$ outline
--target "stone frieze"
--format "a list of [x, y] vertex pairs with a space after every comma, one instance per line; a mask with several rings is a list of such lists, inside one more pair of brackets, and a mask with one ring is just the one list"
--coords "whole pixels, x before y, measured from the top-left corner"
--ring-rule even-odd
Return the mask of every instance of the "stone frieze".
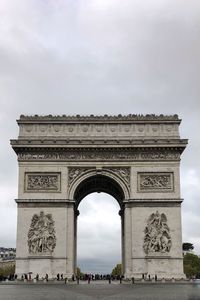
[[87, 149], [81, 148], [83, 149], [71, 149], [73, 150], [67, 149], [60, 150], [54, 149], [56, 150], [40, 149], [39, 150], [25, 149], [18, 153], [18, 161], [42, 161], [40, 160], [48, 161], [55, 161], [59, 160], [64, 161], [99, 161], [99, 160], [103, 161], [107, 160], [114, 161], [112, 160], [144, 161], [163, 161], [180, 160], [180, 154], [182, 150], [176, 149], [145, 149], [147, 150], [139, 149], [133, 149], [135, 148], [130, 149], [118, 148], [109, 149], [105, 148]]
[[52, 191], [59, 192], [60, 190], [60, 173], [25, 173], [25, 190], [28, 192], [34, 192], [39, 191], [37, 192], [48, 191]]
[[173, 191], [174, 187], [174, 177], [172, 172], [167, 172], [163, 173], [157, 172], [154, 172], [150, 173], [138, 173], [138, 191], [141, 192], [153, 192], [158, 191], [162, 192], [165, 191], [169, 192]]

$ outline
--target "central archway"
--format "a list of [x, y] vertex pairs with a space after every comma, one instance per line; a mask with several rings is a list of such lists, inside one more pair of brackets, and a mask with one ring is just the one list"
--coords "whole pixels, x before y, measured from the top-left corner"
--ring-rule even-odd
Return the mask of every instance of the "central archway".
[[78, 186], [75, 191], [74, 195], [74, 199], [76, 203], [77, 208], [79, 204], [82, 199], [88, 195], [95, 192], [103, 192], [109, 194], [115, 198], [118, 202], [121, 208], [122, 208], [123, 204], [123, 200], [125, 197], [122, 189], [120, 185], [113, 179], [107, 176], [103, 175], [95, 175], [97, 176], [92, 176], [83, 180]]
[[124, 213], [123, 215], [124, 207], [124, 202], [125, 196], [123, 188], [119, 182], [115, 179], [106, 175], [98, 174], [94, 174], [96, 175], [88, 176], [79, 182], [73, 184], [77, 187], [74, 190], [74, 196], [73, 196], [75, 203], [75, 216], [74, 247], [75, 251], [74, 256], [74, 272], [76, 275], [77, 261], [77, 220], [79, 213], [78, 207], [82, 199], [83, 199], [88, 195], [92, 193], [98, 192], [102, 192], [110, 195], [115, 198], [118, 203], [120, 208], [119, 213], [121, 217], [121, 242], [122, 248], [121, 246], [122, 262], [122, 270], [123, 272], [124, 260]]
[[112, 196], [106, 193], [96, 193], [96, 192], [88, 195], [82, 199], [78, 207], [80, 213], [77, 219], [77, 265], [81, 270], [82, 273], [87, 274], [97, 274], [101, 275], [110, 274], [111, 270], [118, 264], [121, 263], [121, 254], [122, 250], [121, 239], [121, 218], [118, 213], [120, 209], [118, 201]]

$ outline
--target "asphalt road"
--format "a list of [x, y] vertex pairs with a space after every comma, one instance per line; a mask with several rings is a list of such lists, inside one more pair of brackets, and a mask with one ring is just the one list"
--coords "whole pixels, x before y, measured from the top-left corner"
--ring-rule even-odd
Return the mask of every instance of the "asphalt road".
[[78, 284], [66, 284], [68, 285], [60, 284], [0, 284], [0, 300], [72, 300], [86, 300], [99, 299], [122, 300], [142, 300], [173, 300], [200, 300], [200, 284], [128, 284], [110, 283], [112, 284], [104, 283], [93, 283], [89, 284], [83, 283]]

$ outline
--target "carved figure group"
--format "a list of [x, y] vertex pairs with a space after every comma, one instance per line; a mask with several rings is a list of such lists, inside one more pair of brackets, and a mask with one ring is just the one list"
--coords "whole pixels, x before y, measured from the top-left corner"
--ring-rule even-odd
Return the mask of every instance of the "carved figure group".
[[180, 157], [180, 153], [174, 149], [166, 150], [161, 151], [157, 150], [148, 151], [128, 150], [122, 152], [117, 150], [107, 151], [106, 149], [103, 151], [99, 151], [98, 149], [92, 150], [85, 150], [84, 148], [82, 152], [75, 150], [71, 151], [51, 151], [51, 153], [46, 153], [46, 151], [39, 151], [35, 152], [34, 150], [23, 151], [18, 154], [18, 158], [20, 161], [33, 160], [69, 160], [67, 159], [74, 160], [84, 160], [88, 159], [95, 160], [116, 160], [120, 159], [124, 160], [141, 160], [141, 159], [146, 161], [151, 160], [158, 160], [156, 159], [165, 160], [178, 160]]
[[148, 220], [147, 225], [145, 228], [144, 232], [145, 234], [143, 247], [146, 254], [148, 254], [152, 252], [156, 252], [165, 253], [170, 251], [172, 243], [171, 241], [170, 230], [167, 224], [167, 219], [165, 214], [164, 213], [160, 214], [157, 210], [156, 213], [151, 214], [151, 215]]
[[29, 253], [34, 254], [42, 253], [51, 254], [53, 251], [56, 245], [56, 238], [55, 233], [54, 222], [51, 214], [46, 214], [46, 215], [41, 211], [39, 215], [35, 214], [32, 218], [31, 225], [28, 234], [28, 241]]
[[161, 174], [163, 175], [154, 174], [156, 175], [151, 174], [149, 175], [141, 175], [140, 180], [141, 180], [140, 185], [140, 189], [144, 190], [147, 189], [171, 189], [171, 178], [170, 174], [165, 174], [167, 175]]
[[31, 189], [29, 190], [36, 189], [58, 189], [58, 176], [56, 175], [28, 175], [27, 189]]

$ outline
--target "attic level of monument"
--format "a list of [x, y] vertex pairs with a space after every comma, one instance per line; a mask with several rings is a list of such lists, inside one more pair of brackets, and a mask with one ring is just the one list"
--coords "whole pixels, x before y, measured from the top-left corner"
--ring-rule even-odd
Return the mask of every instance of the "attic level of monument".
[[47, 145], [58, 144], [65, 146], [66, 145], [92, 145], [101, 144], [105, 146], [108, 145], [130, 145], [134, 146], [141, 145], [153, 146], [160, 145], [160, 146], [169, 144], [170, 145], [183, 147], [188, 141], [180, 139], [179, 130], [179, 125], [181, 121], [177, 115], [169, 116], [144, 115], [110, 116], [55, 116], [36, 116], [21, 116], [18, 121], [19, 127], [19, 135], [18, 140], [13, 140], [12, 144], [17, 146], [19, 144], [23, 145], [27, 144], [31, 147], [34, 145], [40, 145], [43, 147]]
[[149, 114], [145, 116], [131, 114], [124, 116], [120, 115], [116, 116], [79, 116], [51, 116], [21, 116], [18, 121], [19, 129], [19, 135], [17, 139], [11, 140], [11, 144], [18, 157], [19, 169], [19, 189], [17, 202], [18, 212], [16, 273], [22, 274], [31, 272], [43, 276], [48, 273], [50, 277], [55, 277], [58, 272], [69, 278], [76, 273], [77, 208], [82, 198], [90, 193], [102, 191], [113, 195], [120, 205], [122, 230], [122, 257], [123, 273], [126, 278], [141, 278], [142, 274], [168, 278], [184, 278], [182, 259], [181, 213], [180, 172], [180, 158], [187, 144], [187, 139], [181, 139], [179, 133], [180, 120], [177, 115], [170, 116]]
[[91, 160], [146, 160], [179, 160], [181, 154], [185, 148], [187, 143], [187, 139], [180, 139], [179, 132], [179, 125], [181, 121], [177, 115], [169, 116], [144, 115], [110, 116], [50, 116], [21, 116], [18, 121], [19, 127], [19, 136], [17, 140], [12, 140], [11, 144], [18, 156], [19, 161], [28, 160]]

